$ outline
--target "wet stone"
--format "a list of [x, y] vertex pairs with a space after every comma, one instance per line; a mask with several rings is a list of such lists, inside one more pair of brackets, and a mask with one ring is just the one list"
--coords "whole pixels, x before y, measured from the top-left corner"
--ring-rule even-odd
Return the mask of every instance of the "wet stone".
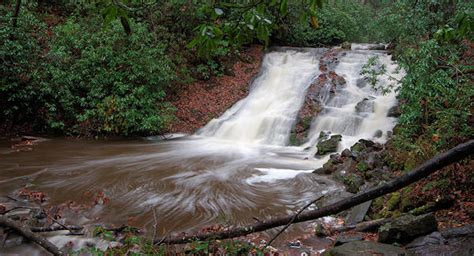
[[340, 246], [337, 246], [326, 252], [322, 255], [329, 256], [365, 256], [369, 255], [388, 256], [402, 256], [409, 255], [407, 250], [396, 246], [385, 244], [369, 241], [357, 241], [353, 242], [346, 243]]
[[398, 105], [394, 105], [396, 106], [391, 107], [388, 112], [387, 115], [387, 117], [392, 117], [396, 118], [400, 116], [401, 114], [401, 110], [399, 106]]
[[367, 83], [366, 79], [362, 78], [360, 78], [356, 80], [356, 85], [358, 88], [362, 88], [366, 86], [367, 84]]
[[350, 234], [344, 233], [346, 234], [340, 234], [337, 238], [335, 242], [335, 246], [339, 246], [340, 245], [351, 242], [360, 241], [364, 240], [362, 235], [358, 234]]
[[374, 102], [366, 98], [356, 104], [355, 109], [357, 113], [373, 113], [375, 108], [374, 107]]
[[444, 255], [449, 256], [454, 255], [459, 256], [469, 256], [474, 255], [474, 225], [470, 224], [462, 227], [449, 229], [438, 232], [434, 232], [416, 239], [405, 247], [415, 255]]
[[328, 153], [335, 152], [336, 152], [340, 141], [342, 140], [342, 136], [340, 135], [332, 135], [329, 139], [321, 141], [317, 144], [317, 148], [318, 150], [316, 154], [319, 155], [324, 155]]
[[384, 225], [379, 228], [379, 236], [378, 241], [384, 243], [402, 243], [409, 242], [416, 238], [420, 236], [425, 235], [437, 230], [437, 222], [434, 214], [430, 213], [421, 216], [407, 215], [402, 216]]
[[356, 206], [352, 208], [351, 209], [346, 219], [346, 225], [354, 225], [364, 220], [364, 218], [368, 211], [372, 203], [372, 199], [368, 201], [363, 203]]
[[384, 135], [383, 134], [382, 130], [378, 130], [374, 133], [374, 137], [376, 138], [380, 138]]

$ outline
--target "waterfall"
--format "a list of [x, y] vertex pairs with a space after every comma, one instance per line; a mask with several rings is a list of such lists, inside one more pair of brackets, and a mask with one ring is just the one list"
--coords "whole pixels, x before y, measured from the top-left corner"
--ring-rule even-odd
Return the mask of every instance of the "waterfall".
[[[331, 97], [325, 96], [326, 100], [322, 102], [323, 111], [313, 120], [308, 142], [305, 146], [311, 146], [317, 143], [321, 132], [328, 132], [332, 134], [339, 134], [343, 136], [342, 141], [339, 147], [339, 151], [350, 147], [360, 139], [367, 139], [383, 143], [388, 138], [388, 134], [396, 124], [397, 118], [387, 116], [390, 108], [397, 104], [396, 94], [395, 90], [398, 86], [397, 81], [403, 76], [403, 72], [398, 70], [398, 67], [385, 52], [366, 50], [364, 45], [357, 45], [357, 49], [364, 49], [362, 50], [354, 50], [344, 53], [335, 69], [336, 73], [345, 79], [346, 84], [341, 88]], [[377, 57], [380, 65], [384, 65], [387, 73], [378, 77], [377, 86], [393, 86], [392, 90], [384, 95], [381, 91], [375, 89], [365, 78], [360, 75], [361, 70], [371, 57]]]
[[249, 95], [227, 111], [220, 117], [211, 121], [196, 134], [202, 136], [245, 143], [273, 145], [285, 145], [288, 141], [290, 132], [305, 98], [306, 91], [319, 73], [319, 59], [324, 51], [323, 49], [304, 49], [299, 51], [286, 49], [282, 49], [266, 54], [263, 61], [261, 71], [257, 78], [253, 81]]
[[[248, 144], [284, 146], [288, 144], [289, 136], [292, 128], [295, 124], [299, 111], [305, 99], [308, 88], [321, 73], [319, 69], [319, 60], [328, 49], [302, 49], [280, 48], [265, 55], [260, 72], [251, 85], [250, 93], [247, 97], [237, 103], [218, 118], [212, 120], [197, 132], [199, 136], [240, 143]], [[386, 116], [389, 109], [397, 103], [395, 90], [387, 94], [383, 94], [372, 87], [360, 74], [362, 68], [371, 57], [377, 56], [381, 65], [385, 66], [388, 74], [379, 76], [378, 85], [396, 84], [391, 78], [401, 79], [402, 74], [396, 72], [397, 66], [384, 51], [369, 50], [376, 46], [371, 45], [357, 44], [352, 46], [355, 50], [345, 51], [338, 57], [334, 72], [345, 79], [345, 85], [332, 91], [329, 83], [319, 89], [318, 100], [322, 111], [313, 119], [307, 142], [300, 147], [308, 149], [310, 158], [315, 152], [315, 145], [319, 139], [319, 135], [322, 131], [342, 135], [342, 140], [339, 151], [349, 147], [360, 139], [368, 139], [380, 142], [386, 141], [388, 132], [392, 130], [396, 122], [396, 118]]]

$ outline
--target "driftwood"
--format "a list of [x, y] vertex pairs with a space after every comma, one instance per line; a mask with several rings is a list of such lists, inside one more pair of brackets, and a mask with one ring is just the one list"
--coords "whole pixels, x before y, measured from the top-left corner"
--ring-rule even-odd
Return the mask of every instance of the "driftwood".
[[81, 230], [84, 228], [80, 226], [69, 225], [65, 225], [67, 226], [60, 226], [42, 227], [30, 227], [30, 230], [33, 232], [50, 232], [66, 230], [71, 231], [76, 231]]
[[36, 234], [31, 231], [29, 227], [26, 226], [19, 222], [18, 222], [8, 219], [8, 217], [2, 215], [1, 217], [0, 215], [0, 226], [8, 227], [29, 240], [34, 242], [45, 249], [46, 250], [54, 255], [66, 255], [60, 250], [53, 244], [43, 237]]
[[154, 243], [175, 244], [179, 244], [188, 243], [197, 240], [220, 239], [225, 239], [243, 236], [253, 233], [267, 230], [273, 228], [286, 225], [291, 222], [296, 223], [311, 220], [338, 213], [365, 202], [398, 190], [422, 179], [427, 177], [438, 170], [451, 164], [459, 161], [473, 154], [474, 152], [474, 140], [470, 140], [432, 158], [413, 170], [389, 182], [364, 192], [315, 210], [308, 211], [297, 216], [291, 215], [259, 222], [253, 225], [249, 225], [230, 229], [218, 232], [165, 238], [157, 240]]

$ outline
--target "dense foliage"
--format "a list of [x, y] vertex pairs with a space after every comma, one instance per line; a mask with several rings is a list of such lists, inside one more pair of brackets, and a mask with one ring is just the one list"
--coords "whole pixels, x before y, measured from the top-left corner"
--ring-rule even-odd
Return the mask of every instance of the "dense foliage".
[[81, 21], [72, 19], [54, 29], [56, 37], [50, 44], [50, 51], [46, 57], [49, 64], [46, 71], [47, 77], [43, 82], [54, 85], [57, 90], [54, 96], [56, 105], [48, 105], [50, 111], [61, 114], [61, 119], [51, 120], [50, 127], [64, 129], [64, 125], [69, 121], [73, 124], [81, 124], [85, 122], [88, 129], [92, 129], [98, 132], [128, 134], [152, 132], [158, 132], [170, 117], [168, 104], [163, 103], [165, 89], [176, 78], [173, 69], [173, 64], [165, 52], [165, 45], [159, 41], [155, 40], [144, 24], [130, 20], [134, 33], [127, 37], [123, 36], [120, 26], [116, 23], [107, 30], [103, 30], [100, 26], [94, 25], [101, 23], [93, 20]]
[[409, 169], [420, 161], [432, 157], [435, 153], [446, 149], [473, 137], [474, 133], [472, 116], [474, 89], [472, 85], [472, 47], [474, 20], [473, 4], [466, 1], [456, 1], [455, 5], [447, 1], [420, 1], [415, 5], [410, 1], [399, 1], [385, 10], [380, 19], [379, 24], [389, 24], [380, 27], [379, 31], [386, 39], [394, 41], [397, 45], [395, 53], [400, 64], [406, 73], [399, 91], [402, 112], [394, 141], [397, 149], [403, 157], [399, 160], [404, 163], [405, 169]]

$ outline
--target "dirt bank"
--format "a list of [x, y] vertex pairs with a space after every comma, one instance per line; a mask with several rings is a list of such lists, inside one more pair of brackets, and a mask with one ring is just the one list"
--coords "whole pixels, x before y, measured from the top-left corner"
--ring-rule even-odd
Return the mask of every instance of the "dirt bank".
[[169, 99], [172, 105], [177, 109], [175, 114], [177, 118], [168, 126], [168, 132], [181, 133], [193, 133], [198, 129], [202, 127], [212, 119], [219, 116], [223, 113], [239, 100], [247, 96], [251, 79], [258, 73], [264, 52], [262, 46], [252, 46], [244, 51], [239, 61], [236, 61], [233, 66], [233, 76], [227, 75], [212, 78], [208, 81], [197, 81], [185, 87], [175, 95], [169, 97]]

